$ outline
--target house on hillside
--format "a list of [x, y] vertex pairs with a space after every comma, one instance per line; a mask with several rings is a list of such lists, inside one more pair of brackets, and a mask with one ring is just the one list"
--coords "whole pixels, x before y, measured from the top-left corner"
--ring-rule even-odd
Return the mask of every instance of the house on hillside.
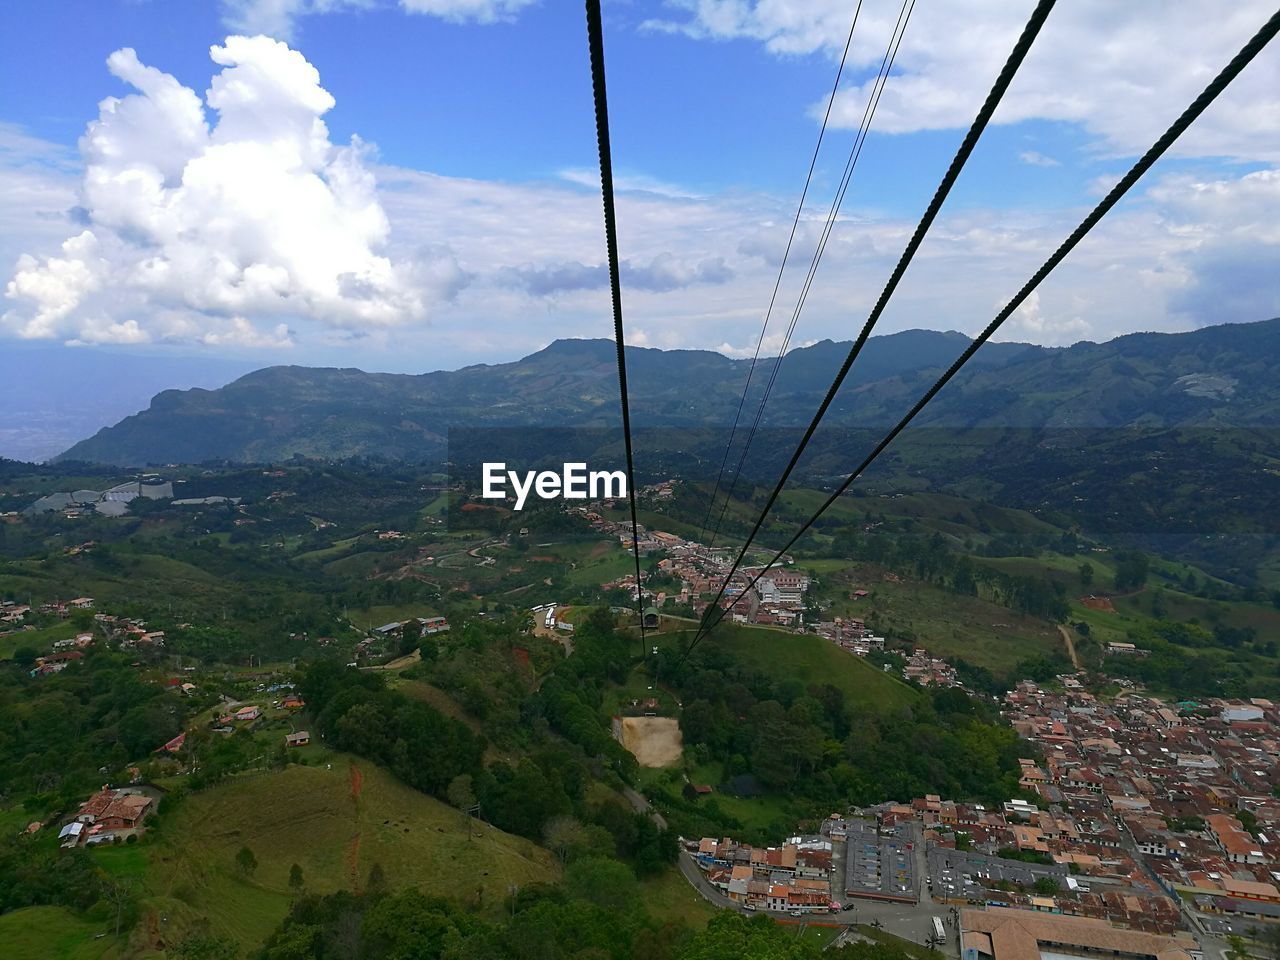
[[182, 749], [185, 743], [186, 735], [186, 731], [180, 733], [154, 752], [162, 752], [177, 753]]
[[307, 730], [290, 733], [285, 736], [285, 743], [286, 747], [299, 747], [308, 745], [310, 741], [309, 733]]
[[660, 615], [657, 607], [651, 606], [644, 609], [642, 615], [642, 626], [646, 629], [658, 629], [660, 621]]
[[74, 820], [83, 825], [91, 825], [95, 832], [136, 828], [153, 808], [153, 799], [145, 794], [113, 789], [106, 786], [82, 805]]

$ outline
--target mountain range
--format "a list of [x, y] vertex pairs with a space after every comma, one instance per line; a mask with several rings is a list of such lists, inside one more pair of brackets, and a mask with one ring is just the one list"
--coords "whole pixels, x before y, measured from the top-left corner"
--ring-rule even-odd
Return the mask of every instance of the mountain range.
[[[354, 369], [278, 366], [256, 370], [218, 389], [165, 390], [147, 408], [71, 446], [57, 458], [128, 466], [213, 460], [264, 462], [303, 456], [335, 458], [365, 456], [422, 461], [442, 456], [449, 428], [617, 426], [619, 414], [615, 347], [609, 340], [560, 340], [515, 362], [414, 375], [368, 373]], [[919, 426], [1006, 429], [1264, 427], [1280, 423], [1280, 319], [1247, 324], [1219, 325], [1179, 334], [1132, 334], [1104, 343], [1083, 342], [1063, 349], [1008, 342], [987, 344], [917, 420]], [[752, 383], [742, 416], [749, 424], [777, 360], [739, 361], [711, 351], [626, 348], [633, 423], [639, 428], [725, 428], [731, 423], [749, 373]], [[970, 342], [960, 333], [913, 330], [870, 339], [827, 418], [832, 427], [875, 429], [891, 425]], [[779, 370], [761, 426], [769, 429], [807, 424], [850, 346], [827, 340], [789, 352]]]

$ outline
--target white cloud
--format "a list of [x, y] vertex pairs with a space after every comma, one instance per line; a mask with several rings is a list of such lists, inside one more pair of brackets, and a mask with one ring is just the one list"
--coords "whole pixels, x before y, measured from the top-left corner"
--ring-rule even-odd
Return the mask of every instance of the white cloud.
[[[426, 343], [475, 360], [511, 357], [544, 345], [550, 328], [556, 336], [605, 337], [612, 335], [598, 197], [591, 191], [554, 183], [516, 184], [459, 179], [383, 167], [377, 172], [394, 232], [410, 248], [418, 237], [448, 235], [461, 269], [474, 278], [434, 325]], [[1210, 291], [1228, 281], [1220, 252], [1255, 237], [1259, 270], [1280, 244], [1280, 174], [1269, 172], [1217, 177], [1167, 176], [1142, 189], [1103, 222], [1041, 288], [1035, 301], [1008, 324], [1001, 337], [1054, 344], [1105, 338], [1137, 330], [1177, 330], [1244, 316], [1251, 302], [1261, 310], [1247, 319], [1266, 318], [1265, 304], [1276, 288], [1259, 274], [1251, 279], [1252, 300], [1240, 290], [1229, 315], [1211, 302]], [[769, 297], [792, 212], [788, 200], [738, 193], [688, 199], [638, 192], [618, 195], [620, 255], [632, 265], [674, 264], [683, 284], [647, 284], [624, 272], [624, 314], [650, 344], [719, 349], [732, 356], [750, 355]], [[943, 211], [877, 328], [883, 334], [913, 327], [978, 331], [1078, 222], [1084, 209], [1019, 210], [964, 207]], [[856, 335], [916, 222], [852, 209], [836, 224], [792, 343]], [[821, 218], [802, 221], [762, 354], [776, 353], [821, 224]], [[720, 283], [699, 279], [699, 264], [721, 263], [732, 278]]]
[[[223, 67], [205, 99], [122, 51], [111, 66], [141, 92], [106, 102], [82, 141], [83, 171], [69, 152], [0, 125], [0, 263], [16, 265], [8, 290], [12, 307], [0, 327], [13, 335], [52, 336], [82, 342], [188, 342], [214, 352], [292, 348], [298, 362], [352, 362], [375, 368], [424, 369], [511, 358], [561, 336], [612, 336], [598, 188], [590, 174], [523, 183], [474, 180], [377, 165], [363, 146], [332, 146], [321, 117], [332, 101], [303, 57], [267, 40], [254, 40], [252, 58], [227, 46], [214, 52]], [[1149, 180], [1081, 245], [1001, 334], [1004, 338], [1058, 343], [1280, 315], [1272, 267], [1280, 253], [1280, 171], [1181, 163], [1177, 174]], [[794, 209], [792, 199], [742, 192], [697, 196], [673, 183], [660, 191], [638, 173], [617, 198], [627, 327], [635, 341], [666, 347], [713, 347], [737, 357], [752, 352]], [[943, 210], [877, 331], [922, 327], [976, 332], [1078, 221], [1083, 209], [990, 209], [959, 205]], [[916, 221], [851, 206], [833, 232], [793, 342], [855, 336]], [[826, 211], [818, 201], [802, 220], [762, 354], [775, 354]], [[404, 322], [427, 313], [432, 324]]]
[[[748, 359], [757, 355], [756, 346], [758, 336], [752, 338], [751, 342], [742, 346], [734, 346], [728, 342], [723, 342], [713, 349], [725, 355], [738, 359]], [[760, 345], [759, 358], [776, 357], [783, 346], [786, 332], [779, 332], [766, 335]], [[818, 342], [815, 338], [802, 341], [793, 341], [787, 345], [787, 353], [805, 347], [812, 346]]]
[[1018, 156], [1020, 161], [1028, 165], [1046, 167], [1056, 167], [1061, 165], [1060, 161], [1033, 150], [1021, 151]]
[[[615, 169], [613, 179], [615, 192], [628, 192], [651, 193], [663, 196], [676, 198], [697, 199], [700, 195], [678, 185], [669, 183], [646, 175], [619, 173]], [[601, 189], [599, 172], [594, 169], [570, 168], [558, 172], [559, 177], [567, 182], [587, 187], [597, 192]]]
[[[1104, 151], [1129, 155], [1143, 151], [1275, 11], [1269, 0], [1247, 0], [1217, 7], [1207, 16], [1204, 4], [1140, 0], [1082, 0], [1055, 7], [996, 115], [996, 122], [1007, 124], [1029, 119], [1064, 121], [1082, 126]], [[968, 127], [1033, 7], [1031, 0], [986, 0], [979, 2], [934, 5], [917, 11], [910, 23], [876, 115], [875, 129], [890, 133]], [[823, 52], [838, 58], [849, 30], [850, 5], [842, 0], [668, 0], [668, 6], [685, 15], [650, 22], [649, 26], [714, 39], [742, 38], [758, 41], [779, 56]], [[1280, 160], [1280, 46], [1265, 50], [1175, 149], [1183, 155]], [[868, 0], [861, 14], [849, 58], [855, 69], [874, 76], [900, 7], [896, 0]], [[844, 89], [836, 98], [832, 123], [849, 127], [859, 125], [872, 80]], [[813, 108], [821, 114], [825, 98]]]
[[454, 23], [473, 22], [487, 24], [513, 21], [520, 11], [533, 4], [536, 0], [400, 0], [400, 4], [406, 12], [433, 15]]
[[297, 18], [346, 10], [370, 8], [376, 0], [221, 0], [223, 9], [223, 23], [231, 30], [239, 34], [252, 35], [262, 34], [278, 39], [288, 41], [293, 39]]
[[[298, 21], [309, 16], [392, 7], [397, 0], [221, 0], [223, 24], [233, 33], [248, 35], [266, 35], [279, 40], [292, 41], [296, 36]], [[484, 25], [514, 21], [522, 10], [534, 4], [538, 0], [398, 0], [399, 7], [407, 13], [433, 16], [452, 23], [475, 23]]]
[[287, 324], [278, 324], [269, 332], [260, 331], [244, 317], [231, 317], [224, 329], [206, 330], [200, 339], [203, 344], [214, 346], [227, 345], [243, 347], [266, 348], [292, 347], [294, 343]]
[[[180, 335], [160, 318], [184, 311], [198, 327], [203, 317], [215, 331], [226, 318], [250, 315], [308, 319], [337, 327], [386, 327], [424, 318], [430, 299], [449, 299], [465, 281], [444, 248], [424, 249], [411, 265], [385, 257], [389, 228], [361, 142], [333, 146], [321, 117], [335, 103], [303, 55], [265, 37], [231, 37], [210, 55], [223, 69], [214, 76], [205, 99], [218, 118], [210, 126], [200, 97], [169, 75], [141, 63], [132, 49], [119, 50], [108, 59], [109, 71], [139, 91], [123, 98], [107, 97], [79, 144], [85, 167], [79, 193], [88, 228], [63, 244], [60, 255], [40, 257], [24, 254], [5, 292], [17, 305], [2, 316], [3, 325], [24, 337], [138, 340], [139, 331], [157, 337]], [[101, 323], [106, 315], [129, 315], [139, 330]], [[202, 340], [190, 329], [181, 336]]]

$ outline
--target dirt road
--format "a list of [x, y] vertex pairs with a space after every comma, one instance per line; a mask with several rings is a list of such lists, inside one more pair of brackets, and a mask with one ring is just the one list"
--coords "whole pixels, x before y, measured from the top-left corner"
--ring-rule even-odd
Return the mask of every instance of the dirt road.
[[1080, 662], [1076, 652], [1069, 628], [1062, 625], [1058, 625], [1058, 629], [1065, 644], [1070, 659], [1072, 664], [1077, 670], [1081, 668]]

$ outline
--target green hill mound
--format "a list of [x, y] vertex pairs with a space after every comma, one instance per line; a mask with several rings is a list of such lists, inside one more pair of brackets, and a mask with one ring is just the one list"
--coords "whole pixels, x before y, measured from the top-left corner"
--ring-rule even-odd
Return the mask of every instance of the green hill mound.
[[[237, 779], [186, 797], [164, 828], [164, 838], [151, 850], [146, 885], [152, 910], [189, 918], [208, 917], [210, 932], [249, 945], [259, 944], [284, 916], [290, 900], [289, 873], [294, 862], [302, 868], [306, 892], [320, 894], [363, 888], [375, 863], [381, 867], [390, 886], [414, 885], [427, 894], [447, 896], [485, 908], [499, 908], [511, 886], [558, 879], [559, 866], [550, 854], [529, 841], [474, 821], [471, 836], [460, 812], [403, 784], [368, 761], [338, 755], [329, 764], [288, 767], [279, 772]], [[247, 877], [236, 868], [236, 853], [245, 846], [253, 852], [259, 866]]]

